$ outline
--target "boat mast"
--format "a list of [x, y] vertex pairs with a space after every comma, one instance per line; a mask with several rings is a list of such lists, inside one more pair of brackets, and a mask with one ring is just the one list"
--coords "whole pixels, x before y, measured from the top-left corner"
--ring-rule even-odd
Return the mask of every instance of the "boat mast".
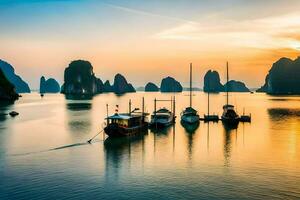
[[228, 65], [228, 60], [226, 65], [227, 77], [226, 90], [226, 105], [228, 105], [229, 101], [229, 100], [228, 97], [229, 99], [228, 94], [228, 84], [229, 78]]
[[144, 118], [144, 96], [142, 99], [142, 121], [144, 122], [145, 121]]
[[190, 63], [190, 107], [192, 107], [192, 63]]
[[108, 113], [108, 104], [106, 104], [106, 113], [107, 125], [109, 124]]
[[131, 98], [129, 101], [129, 115], [131, 115]]
[[209, 117], [210, 107], [210, 80], [209, 78], [208, 85], [208, 114], [207, 114]]

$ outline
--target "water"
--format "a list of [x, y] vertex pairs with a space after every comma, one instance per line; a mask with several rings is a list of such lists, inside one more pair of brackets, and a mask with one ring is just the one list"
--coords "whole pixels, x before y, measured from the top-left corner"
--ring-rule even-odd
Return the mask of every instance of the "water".
[[[103, 141], [103, 134], [99, 135], [91, 145], [85, 142], [102, 129], [106, 110], [106, 102], [110, 105], [109, 110], [112, 114], [117, 103], [121, 111], [127, 111], [128, 100], [132, 99], [133, 107], [140, 107], [142, 96], [146, 97], [146, 111], [153, 112], [153, 97], [171, 99], [170, 94], [150, 93], [140, 93], [117, 96], [113, 94], [101, 94], [90, 100], [81, 101], [67, 100], [61, 94], [47, 95], [42, 99], [37, 93], [25, 95], [12, 106], [1, 106], [1, 113], [6, 113], [14, 109], [21, 114], [14, 118], [9, 116], [0, 118], [0, 199], [190, 199], [300, 199], [300, 97], [274, 97], [263, 94], [231, 94], [230, 99], [241, 115], [244, 106], [246, 113], [252, 113], [252, 124], [240, 123], [237, 130], [228, 130], [220, 123], [206, 124], [202, 122], [194, 133], [188, 133], [179, 123], [179, 114], [190, 101], [186, 93], [176, 94], [177, 106], [177, 122], [175, 126], [163, 131], [154, 133], [150, 131], [144, 136], [116, 141]], [[207, 109], [207, 96], [201, 92], [196, 92], [193, 98], [194, 106], [202, 115]], [[225, 98], [224, 94], [211, 95], [211, 112], [221, 114]], [[166, 103], [160, 105], [170, 106]]]

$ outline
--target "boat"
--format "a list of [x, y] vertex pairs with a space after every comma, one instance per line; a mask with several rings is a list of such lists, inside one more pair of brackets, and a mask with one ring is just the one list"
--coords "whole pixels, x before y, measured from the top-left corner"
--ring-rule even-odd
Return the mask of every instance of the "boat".
[[[223, 113], [221, 118], [222, 122], [226, 124], [227, 125], [234, 126], [238, 125], [239, 121], [240, 121], [239, 116], [236, 112], [233, 105], [230, 105], [229, 102], [228, 87], [226, 87], [226, 103], [223, 107]], [[229, 77], [228, 68], [228, 61], [226, 66], [227, 74], [227, 84], [228, 82]]]
[[[144, 112], [144, 97], [143, 100], [143, 105], [142, 112], [137, 112], [139, 111], [138, 107], [131, 111], [131, 99], [129, 102], [129, 112], [127, 113], [118, 113], [118, 107], [117, 105], [116, 112], [114, 115], [108, 116], [106, 118], [107, 123], [105, 129], [104, 127], [104, 132], [110, 137], [120, 137], [138, 135], [138, 134], [147, 133], [148, 129], [147, 115], [149, 115], [150, 114]], [[107, 106], [107, 111], [108, 109], [108, 104]]]
[[[154, 102], [154, 111], [152, 115], [151, 116], [150, 126], [156, 128], [162, 128], [167, 127], [175, 123], [175, 117], [176, 119], [175, 112], [175, 96], [170, 100], [159, 100], [155, 99]], [[172, 112], [165, 107], [156, 110], [156, 105], [157, 101], [171, 101]]]
[[190, 99], [190, 103], [189, 107], [185, 108], [185, 109], [181, 114], [181, 122], [185, 124], [190, 124], [199, 123], [199, 117], [198, 113], [192, 106], [192, 62], [190, 65], [190, 89], [189, 87], [190, 95], [189, 93]]

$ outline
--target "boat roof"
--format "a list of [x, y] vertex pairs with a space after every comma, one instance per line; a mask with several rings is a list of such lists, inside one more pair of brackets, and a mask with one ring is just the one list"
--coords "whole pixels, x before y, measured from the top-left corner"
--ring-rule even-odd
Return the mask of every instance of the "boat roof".
[[183, 111], [188, 112], [197, 112], [194, 108], [190, 107], [188, 107]]
[[230, 109], [234, 108], [234, 106], [229, 104], [227, 104], [223, 106], [223, 109], [225, 109], [225, 108], [229, 109], [232, 108]]
[[162, 108], [158, 110], [157, 109], [156, 113], [169, 113], [170, 111], [169, 110], [165, 108]]
[[104, 119], [117, 119], [128, 120], [134, 118], [139, 118], [143, 116], [140, 114], [139, 115], [132, 113], [131, 115], [127, 113], [120, 113], [120, 114], [118, 113], [113, 114], [115, 115], [109, 116], [106, 118]]

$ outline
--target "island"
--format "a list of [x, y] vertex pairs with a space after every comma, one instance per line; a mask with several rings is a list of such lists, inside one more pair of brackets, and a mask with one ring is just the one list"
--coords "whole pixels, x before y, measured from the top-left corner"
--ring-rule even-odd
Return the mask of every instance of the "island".
[[17, 94], [15, 90], [15, 86], [9, 81], [8, 80], [4, 74], [1, 68], [0, 70], [0, 101], [11, 102], [13, 102], [18, 99], [19, 95]]
[[147, 92], [158, 92], [159, 90], [158, 86], [151, 82], [148, 82], [145, 87], [144, 91]]
[[265, 92], [269, 94], [277, 95], [286, 94], [300, 94], [300, 57], [299, 57], [294, 60], [288, 58], [282, 57], [284, 58], [281, 58], [273, 64], [267, 75], [265, 79], [265, 82], [263, 86], [256, 91], [258, 92]]
[[55, 80], [56, 79], [50, 78], [46, 80], [44, 76], [42, 76], [40, 80], [40, 92], [41, 94], [46, 93], [56, 93], [60, 92], [60, 87], [59, 83]]
[[243, 82], [232, 80], [228, 81], [224, 86], [224, 90], [227, 91], [226, 89], [228, 89], [228, 92], [250, 92], [250, 91]]
[[168, 77], [162, 79], [160, 87], [160, 91], [163, 92], [182, 92], [183, 90], [183, 88], [181, 84], [176, 80], [172, 77], [168, 76]]
[[12, 84], [13, 84], [17, 93], [30, 93], [30, 89], [28, 85], [21, 77], [16, 74], [15, 75], [15, 71], [12, 65], [5, 61], [0, 59], [0, 68], [8, 81]]
[[124, 76], [120, 74], [116, 74], [114, 78], [114, 82], [112, 86], [108, 80], [103, 83], [101, 79], [96, 77], [93, 71], [93, 67], [89, 61], [81, 60], [76, 60], [71, 62], [65, 70], [64, 75], [64, 83], [61, 88], [61, 92], [68, 95], [72, 95], [81, 96], [81, 95], [90, 96], [101, 93], [106, 92], [113, 92], [117, 94], [122, 94], [130, 92], [136, 92], [132, 84], [128, 83]]
[[213, 93], [224, 92], [228, 90], [228, 92], [250, 92], [250, 91], [243, 82], [234, 80], [230, 80], [227, 84], [226, 82], [223, 86], [222, 83], [221, 84], [219, 73], [216, 71], [210, 70], [205, 74], [204, 79], [204, 86], [203, 88], [204, 92], [209, 92]]
[[113, 92], [117, 94], [121, 94], [133, 92], [137, 92], [136, 91], [132, 85], [133, 84], [128, 83], [124, 76], [120, 74], [116, 74], [114, 78], [113, 91]]
[[219, 73], [216, 71], [208, 70], [204, 77], [204, 89], [203, 87], [204, 92], [210, 92], [214, 93], [223, 92], [224, 90], [224, 86], [221, 84], [220, 79]]

